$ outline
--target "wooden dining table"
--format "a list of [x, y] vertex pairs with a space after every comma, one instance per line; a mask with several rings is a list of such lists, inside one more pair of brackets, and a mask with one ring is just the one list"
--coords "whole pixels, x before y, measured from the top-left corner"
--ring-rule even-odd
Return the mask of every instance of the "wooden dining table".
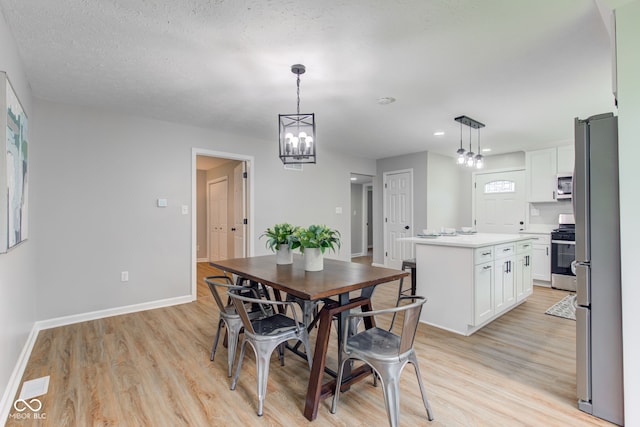
[[[324, 304], [318, 315], [319, 319], [317, 336], [304, 410], [305, 417], [311, 421], [316, 418], [320, 401], [334, 393], [338, 382], [334, 379], [323, 384], [323, 376], [326, 366], [326, 359], [333, 317], [337, 319], [338, 349], [340, 344], [345, 320], [349, 310], [359, 306], [364, 311], [372, 309], [370, 299], [376, 285], [397, 280], [410, 274], [404, 271], [324, 258], [324, 270], [313, 272], [305, 272], [302, 256], [296, 254], [292, 265], [277, 265], [275, 255], [229, 259], [209, 263], [210, 265], [228, 273], [232, 273], [256, 283], [269, 286], [278, 292], [284, 292], [295, 297], [304, 302], [324, 301]], [[340, 385], [342, 390], [346, 390], [353, 383], [360, 380], [372, 371], [366, 365], [352, 370], [347, 369]], [[370, 318], [365, 318], [365, 328], [374, 326]], [[351, 291], [360, 291], [360, 297], [350, 298]], [[348, 362], [344, 368], [350, 368]]]

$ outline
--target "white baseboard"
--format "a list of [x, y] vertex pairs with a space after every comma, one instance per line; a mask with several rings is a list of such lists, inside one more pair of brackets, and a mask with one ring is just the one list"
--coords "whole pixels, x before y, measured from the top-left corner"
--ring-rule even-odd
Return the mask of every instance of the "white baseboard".
[[371, 265], [376, 267], [380, 267], [385, 268], [385, 265], [383, 264], [376, 263], [372, 263]]
[[60, 317], [42, 321], [37, 321], [35, 325], [38, 331], [55, 327], [63, 326], [76, 323], [104, 318], [119, 315], [165, 307], [191, 302], [195, 299], [190, 295], [187, 295], [179, 297], [171, 298], [143, 303], [103, 310], [96, 311], [74, 315]]
[[351, 254], [351, 258], [357, 257], [366, 256], [366, 253], [362, 252], [358, 252], [360, 253], [353, 253]]
[[13, 371], [6, 386], [5, 391], [0, 402], [0, 420], [6, 421], [13, 406], [13, 399], [19, 387], [31, 353], [37, 338], [39, 330], [36, 327], [35, 322], [19, 356]]
[[15, 395], [19, 387], [31, 353], [35, 344], [39, 331], [55, 327], [104, 318], [119, 315], [165, 307], [187, 303], [195, 301], [191, 294], [179, 297], [171, 298], [143, 303], [103, 310], [96, 311], [74, 315], [61, 317], [35, 322], [18, 359], [0, 402], [0, 420], [7, 420], [13, 404], [12, 400]]
[[195, 261], [198, 262], [207, 262], [210, 260], [207, 258], [199, 258]]

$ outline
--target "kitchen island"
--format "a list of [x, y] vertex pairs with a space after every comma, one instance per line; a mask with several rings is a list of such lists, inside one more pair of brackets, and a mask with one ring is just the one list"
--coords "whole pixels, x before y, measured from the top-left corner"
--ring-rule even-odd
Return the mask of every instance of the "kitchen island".
[[532, 241], [530, 237], [513, 234], [476, 233], [478, 234], [429, 237], [418, 237], [399, 239], [415, 243], [416, 262], [417, 294], [428, 298], [420, 317], [422, 322], [460, 334], [468, 336], [520, 304], [532, 293]]

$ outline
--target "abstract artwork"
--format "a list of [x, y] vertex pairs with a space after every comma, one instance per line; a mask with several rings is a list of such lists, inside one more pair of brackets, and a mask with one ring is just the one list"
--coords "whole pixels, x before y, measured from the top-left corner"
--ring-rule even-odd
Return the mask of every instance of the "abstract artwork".
[[3, 117], [0, 123], [6, 129], [5, 146], [0, 160], [3, 171], [0, 177], [0, 182], [2, 186], [2, 208], [6, 209], [1, 217], [0, 227], [4, 230], [0, 233], [0, 251], [5, 251], [15, 246], [27, 238], [28, 228], [28, 119], [5, 73], [0, 73], [3, 88], [0, 92], [4, 92], [2, 99], [5, 107], [0, 113]]

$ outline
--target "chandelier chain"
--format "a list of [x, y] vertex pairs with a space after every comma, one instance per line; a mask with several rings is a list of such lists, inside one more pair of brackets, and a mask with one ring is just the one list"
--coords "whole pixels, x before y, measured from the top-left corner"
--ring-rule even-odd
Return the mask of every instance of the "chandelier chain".
[[297, 74], [297, 113], [299, 116], [300, 112], [300, 74]]

